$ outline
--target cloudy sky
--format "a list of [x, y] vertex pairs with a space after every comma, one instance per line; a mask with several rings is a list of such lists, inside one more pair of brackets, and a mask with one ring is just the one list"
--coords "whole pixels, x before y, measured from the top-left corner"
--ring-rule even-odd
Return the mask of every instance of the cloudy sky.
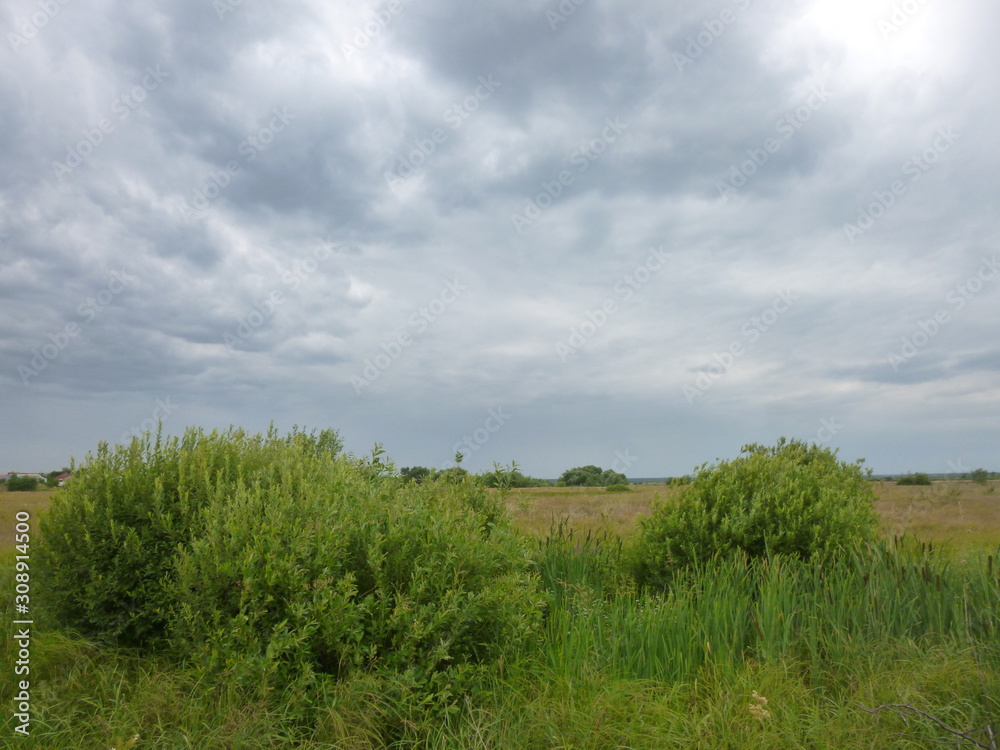
[[174, 435], [188, 427], [335, 427], [356, 455], [380, 442], [397, 465], [445, 466], [459, 449], [474, 472], [515, 459], [526, 473], [547, 478], [587, 462], [638, 477], [675, 475], [784, 435], [837, 447], [845, 460], [864, 457], [876, 473], [1000, 469], [1000, 180], [998, 4], [984, 0], [950, 3], [926, 0], [524, 0], [508, 3], [443, 0], [372, 2], [185, 0], [164, 3], [67, 0], [10, 0], [0, 13], [0, 472], [50, 470], [162, 421]]

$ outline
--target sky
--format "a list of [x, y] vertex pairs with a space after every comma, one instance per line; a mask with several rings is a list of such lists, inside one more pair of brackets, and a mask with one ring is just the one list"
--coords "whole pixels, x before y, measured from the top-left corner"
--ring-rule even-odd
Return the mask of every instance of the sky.
[[880, 473], [1000, 470], [1000, 152], [999, 5], [985, 0], [951, 3], [924, 0], [525, 0], [509, 3], [442, 0], [371, 2], [180, 0], [166, 3], [63, 0], [10, 0], [0, 13], [0, 471], [49, 471], [162, 424], [165, 433], [239, 426], [252, 431], [335, 428], [355, 456], [381, 446], [397, 466], [448, 467], [459, 451], [475, 473], [515, 461], [525, 474], [551, 478], [574, 466], [593, 464], [635, 477], [675, 476], [784, 436], [828, 446]]

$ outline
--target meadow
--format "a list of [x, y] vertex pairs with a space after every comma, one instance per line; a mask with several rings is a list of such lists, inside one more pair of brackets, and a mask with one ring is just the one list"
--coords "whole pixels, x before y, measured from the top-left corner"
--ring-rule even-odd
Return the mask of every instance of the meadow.
[[[875, 481], [876, 508], [883, 521], [883, 531], [887, 537], [909, 535], [926, 542], [945, 546], [950, 553], [993, 551], [1000, 545], [1000, 496], [997, 481], [983, 485], [967, 480], [936, 481], [930, 486], [901, 486], [892, 481]], [[564, 519], [579, 533], [609, 531], [627, 538], [635, 532], [639, 520], [649, 516], [654, 502], [674, 500], [682, 487], [659, 484], [637, 484], [627, 493], [606, 493], [603, 488], [565, 487], [543, 487], [516, 490], [508, 500], [508, 507], [516, 524], [528, 534], [547, 534], [553, 522]]]
[[[637, 528], [656, 503], [673, 503], [680, 488], [640, 484], [621, 494], [597, 488], [538, 488], [512, 491], [503, 498], [514, 526], [537, 551], [538, 571], [548, 602], [541, 638], [532, 646], [500, 657], [500, 666], [442, 711], [413, 700], [404, 686], [365, 672], [326, 682], [310, 697], [207, 678], [206, 672], [156, 652], [112, 646], [40, 620], [32, 627], [31, 735], [16, 735], [10, 708], [17, 686], [9, 665], [0, 676], [0, 696], [5, 706], [0, 732], [13, 748], [156, 748], [562, 748], [924, 748], [934, 746], [996, 748], [1000, 721], [1000, 582], [996, 553], [1000, 540], [1000, 501], [995, 486], [948, 480], [925, 487], [874, 483], [884, 544], [824, 567], [788, 558], [720, 560], [690, 569], [660, 596], [641, 594], [627, 574]], [[15, 512], [28, 511], [34, 530], [58, 489], [0, 494], [2, 616], [9, 623], [16, 619], [12, 607]], [[2, 663], [13, 665], [16, 651], [8, 638]]]

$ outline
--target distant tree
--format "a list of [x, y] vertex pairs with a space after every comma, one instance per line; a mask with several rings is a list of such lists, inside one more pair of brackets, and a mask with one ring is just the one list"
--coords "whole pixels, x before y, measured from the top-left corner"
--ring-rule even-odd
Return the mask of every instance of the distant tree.
[[400, 470], [401, 477], [409, 481], [414, 481], [418, 483], [421, 483], [431, 475], [431, 470], [422, 466], [415, 466], [413, 467], [405, 467]]
[[624, 474], [608, 469], [603, 472], [601, 476], [601, 486], [604, 486], [628, 484], [627, 478]]
[[614, 484], [627, 484], [627, 478], [623, 474], [610, 470], [603, 470], [593, 465], [588, 465], [567, 470], [560, 477], [557, 483], [560, 486], [569, 486], [604, 487]]
[[8, 478], [6, 485], [9, 491], [30, 491], [35, 490], [39, 482], [38, 478], [33, 476], [19, 475], [15, 475]]
[[592, 465], [588, 465], [565, 470], [557, 482], [560, 486], [597, 486], [602, 471], [599, 467]]
[[908, 474], [899, 478], [897, 481], [897, 485], [919, 485], [928, 486], [932, 484], [930, 477], [925, 473], [917, 472], [919, 473]]
[[989, 477], [989, 472], [982, 468], [978, 468], [970, 473], [970, 477], [972, 481], [985, 486], [987, 484]]

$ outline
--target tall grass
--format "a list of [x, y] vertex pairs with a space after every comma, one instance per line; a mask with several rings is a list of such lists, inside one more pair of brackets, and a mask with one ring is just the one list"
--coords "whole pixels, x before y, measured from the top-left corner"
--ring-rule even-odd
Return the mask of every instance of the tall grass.
[[[863, 547], [827, 566], [778, 556], [752, 562], [742, 557], [721, 558], [684, 570], [667, 592], [640, 592], [623, 574], [630, 552], [611, 536], [580, 535], [558, 526], [539, 548], [539, 568], [550, 595], [544, 637], [537, 647], [508, 657], [504, 666], [479, 692], [462, 695], [451, 712], [429, 716], [404, 697], [405, 686], [378, 675], [360, 674], [318, 685], [305, 714], [282, 694], [266, 695], [204, 680], [203, 674], [149, 654], [101, 647], [48, 626], [38, 628], [32, 651], [33, 733], [19, 747], [124, 749], [138, 735], [134, 748], [404, 748], [665, 748], [907, 748], [932, 746], [947, 738], [935, 724], [885, 714], [876, 720], [859, 708], [906, 701], [962, 729], [997, 723], [1000, 712], [1000, 582], [995, 557], [987, 556], [974, 565], [950, 565], [933, 549], [894, 542]], [[0, 674], [0, 700], [13, 696], [12, 675]], [[754, 691], [768, 700], [765, 714], [752, 712]], [[4, 738], [12, 736], [9, 715], [0, 724]], [[10, 603], [1, 603], [0, 614], [10, 620]], [[0, 650], [9, 664], [10, 639]]]
[[708, 666], [718, 675], [734, 674], [750, 660], [771, 665], [789, 659], [804, 665], [814, 686], [830, 685], [842, 664], [867, 649], [904, 640], [928, 644], [956, 643], [972, 647], [995, 663], [1000, 635], [1000, 584], [991, 556], [957, 570], [928, 547], [908, 552], [902, 540], [863, 545], [828, 563], [775, 555], [757, 560], [735, 554], [692, 565], [678, 572], [667, 592], [609, 591], [598, 574], [618, 552], [572, 545], [572, 538], [558, 530], [546, 543], [553, 552], [545, 561], [543, 578], [558, 603], [550, 612], [544, 656], [545, 665], [576, 679], [587, 673], [609, 673], [623, 678], [652, 679], [669, 682], [694, 679]]

